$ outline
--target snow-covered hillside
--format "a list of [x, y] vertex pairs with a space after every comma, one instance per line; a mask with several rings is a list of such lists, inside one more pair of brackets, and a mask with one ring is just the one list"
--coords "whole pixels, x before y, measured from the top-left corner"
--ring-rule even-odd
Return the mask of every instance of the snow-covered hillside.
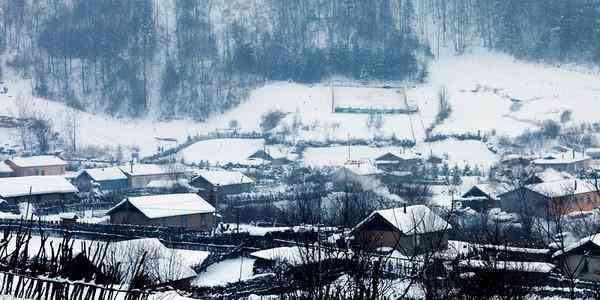
[[[274, 82], [253, 91], [246, 102], [220, 116], [213, 118], [205, 123], [196, 123], [190, 120], [160, 121], [152, 119], [128, 120], [78, 111], [80, 144], [116, 148], [119, 144], [126, 148], [139, 147], [142, 155], [154, 154], [157, 144], [154, 137], [171, 137], [183, 142], [187, 136], [227, 128], [231, 120], [236, 120], [243, 131], [260, 131], [261, 116], [272, 110], [280, 110], [288, 114], [274, 131], [291, 128], [295, 121], [302, 124], [297, 135], [289, 134], [287, 139], [300, 140], [344, 140], [348, 138], [369, 139], [375, 135], [411, 139], [415, 136], [418, 142], [425, 137], [425, 130], [433, 121], [438, 110], [437, 93], [441, 86], [447, 87], [452, 107], [450, 118], [435, 128], [434, 133], [489, 132], [494, 130], [499, 134], [514, 136], [529, 128], [536, 128], [541, 120], [557, 119], [564, 110], [572, 110], [572, 119], [578, 122], [597, 121], [599, 116], [600, 78], [595, 74], [517, 61], [510, 56], [480, 50], [459, 56], [446, 56], [431, 64], [429, 83], [407, 89], [407, 98], [418, 105], [420, 113], [411, 115], [385, 115], [382, 130], [369, 129], [367, 125], [368, 115], [332, 113], [330, 88], [328, 83], [312, 85], [306, 85], [284, 82]], [[9, 92], [0, 96], [0, 115], [18, 116], [23, 107], [48, 116], [59, 133], [64, 120], [73, 110], [59, 103], [31, 97], [31, 81], [26, 79], [21, 79], [6, 70], [5, 79]], [[348, 94], [338, 93], [335, 100], [346, 105], [352, 103], [351, 97], [362, 103], [369, 97], [380, 98], [384, 96], [394, 97], [389, 91], [355, 88]], [[6, 143], [18, 143], [15, 129], [1, 128], [0, 133]], [[521, 107], [516, 109], [511, 98], [521, 100]], [[429, 153], [429, 146], [421, 145], [418, 150]], [[455, 161], [471, 158], [465, 155]]]

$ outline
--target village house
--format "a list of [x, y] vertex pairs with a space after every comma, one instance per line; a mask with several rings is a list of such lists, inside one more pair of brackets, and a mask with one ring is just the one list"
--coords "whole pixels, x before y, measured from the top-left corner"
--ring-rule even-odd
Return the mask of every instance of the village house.
[[500, 184], [494, 183], [481, 183], [473, 186], [462, 195], [460, 200], [463, 207], [469, 207], [479, 212], [486, 211], [492, 208], [500, 206], [499, 201], [498, 195], [505, 191], [506, 191], [506, 187]]
[[95, 185], [101, 192], [105, 192], [122, 191], [128, 189], [128, 177], [117, 167], [108, 167], [104, 168], [98, 168], [81, 170], [75, 180], [78, 187], [81, 192], [91, 192]]
[[592, 211], [594, 207], [600, 204], [600, 197], [597, 192], [590, 183], [577, 179], [567, 179], [556, 181], [546, 182], [522, 186], [511, 191], [499, 195], [502, 209], [508, 212], [531, 215], [542, 217], [554, 216], [558, 214], [564, 215], [572, 212], [585, 211]]
[[600, 281], [600, 234], [595, 234], [582, 239], [578, 242], [554, 253], [552, 257], [555, 264], [561, 269], [568, 274], [572, 274], [576, 276], [576, 278], [583, 280]]
[[128, 165], [124, 165], [119, 167], [122, 172], [126, 175], [128, 182], [129, 188], [134, 189], [140, 189], [144, 188], [152, 181], [171, 181], [176, 179], [185, 175], [185, 171], [179, 166], [166, 166], [151, 164], [132, 164]]
[[238, 194], [251, 191], [255, 183], [254, 180], [238, 171], [212, 170], [202, 170], [191, 180], [190, 185], [199, 189], [199, 193], [206, 199], [214, 205], [222, 200], [225, 195]]
[[183, 227], [196, 230], [209, 231], [213, 228], [216, 222], [215, 208], [197, 194], [190, 193], [170, 194], [133, 197], [125, 199], [105, 213], [110, 216], [110, 224], [130, 224], [150, 226], [166, 226]]
[[16, 157], [8, 159], [4, 162], [14, 171], [16, 177], [25, 176], [48, 175], [63, 175], [65, 172], [67, 163], [59, 157], [51, 155], [40, 155], [42, 156], [20, 157]]
[[369, 216], [354, 227], [351, 231], [354, 241], [354, 245], [362, 249], [368, 249], [373, 250], [385, 248], [389, 248], [398, 250], [406, 255], [410, 255], [423, 252], [435, 250], [446, 249], [448, 244], [448, 232], [453, 228], [450, 224], [436, 214], [425, 205], [414, 205], [412, 206], [374, 211]]
[[240, 161], [238, 165], [245, 167], [259, 167], [267, 165], [273, 167], [279, 167], [288, 165], [293, 162], [285, 153], [281, 153], [281, 151], [273, 151], [276, 153], [271, 153], [261, 149], [248, 156], [246, 160]]
[[23, 202], [28, 202], [36, 207], [50, 205], [60, 205], [72, 202], [77, 199], [76, 194], [78, 189], [62, 176], [24, 176], [18, 177], [0, 178], [0, 196], [10, 204], [13, 205]]
[[567, 172], [575, 174], [587, 170], [591, 165], [591, 157], [583, 155], [578, 155], [574, 151], [572, 155], [563, 153], [556, 155], [549, 155], [539, 159], [534, 160], [531, 164], [535, 167], [543, 169], [547, 169], [551, 168], [558, 171]]
[[406, 153], [396, 154], [388, 152], [376, 158], [375, 158], [374, 162], [376, 167], [382, 170], [390, 172], [395, 171], [410, 171], [414, 169], [421, 162], [421, 158], [419, 155], [412, 153]]

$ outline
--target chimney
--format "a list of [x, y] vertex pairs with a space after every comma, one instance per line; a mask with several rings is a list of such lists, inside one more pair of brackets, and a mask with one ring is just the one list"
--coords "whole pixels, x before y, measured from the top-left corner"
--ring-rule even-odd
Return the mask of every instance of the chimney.
[[403, 203], [403, 213], [406, 214], [407, 212], [407, 208], [406, 203]]

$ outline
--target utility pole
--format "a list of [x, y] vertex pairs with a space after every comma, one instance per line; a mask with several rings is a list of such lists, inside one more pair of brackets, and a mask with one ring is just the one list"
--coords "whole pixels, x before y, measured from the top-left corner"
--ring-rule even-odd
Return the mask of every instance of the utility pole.
[[331, 101], [331, 105], [332, 113], [335, 113], [335, 99], [334, 90], [333, 81], [334, 80], [330, 79], [330, 83]]

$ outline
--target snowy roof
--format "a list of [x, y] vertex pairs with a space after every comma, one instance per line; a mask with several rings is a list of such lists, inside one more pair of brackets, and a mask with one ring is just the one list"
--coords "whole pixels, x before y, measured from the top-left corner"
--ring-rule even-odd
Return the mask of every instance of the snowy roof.
[[176, 186], [178, 182], [177, 180], [152, 180], [144, 187], [147, 188], [154, 188], [159, 189], [163, 188], [165, 189], [172, 188]]
[[552, 168], [548, 168], [542, 172], [538, 172], [532, 175], [531, 177], [535, 176], [543, 182], [561, 181], [562, 180], [568, 179], [572, 179], [575, 177], [574, 176], [568, 173], [558, 171]]
[[95, 181], [121, 180], [128, 179], [119, 167], [108, 167], [106, 168], [99, 168], [87, 169], [83, 170], [80, 174], [86, 173]]
[[600, 154], [600, 148], [587, 148], [585, 151], [585, 153], [589, 155], [592, 154]]
[[547, 273], [551, 271], [555, 268], [555, 265], [549, 263], [539, 262], [531, 262], [509, 261], [495, 261], [495, 262], [479, 260], [467, 260], [459, 262], [459, 266], [463, 267], [479, 269], [488, 269], [509, 271], [524, 272]]
[[272, 160], [273, 158], [271, 155], [264, 150], [263, 149], [259, 149], [251, 155], [247, 157], [249, 159], [257, 158], [267, 160]]
[[238, 162], [239, 165], [244, 166], [252, 167], [256, 167], [264, 165], [267, 165], [271, 163], [271, 161], [262, 159], [260, 158], [252, 158], [250, 159], [242, 160]]
[[15, 171], [6, 164], [7, 163], [3, 161], [1, 162], [0, 163], [0, 173], [12, 173]]
[[579, 162], [591, 159], [589, 156], [578, 155], [574, 157], [570, 155], [564, 155], [564, 158], [561, 154], [561, 156], [549, 156], [542, 158], [534, 160], [533, 163], [539, 165], [543, 165], [566, 164], [570, 164]]
[[159, 165], [153, 164], [134, 164], [132, 165], [125, 165], [119, 166], [120, 170], [126, 174], [132, 176], [141, 176], [154, 175], [173, 174], [183, 172], [177, 168], [170, 168], [166, 166]]
[[591, 192], [595, 191], [592, 184], [578, 179], [567, 179], [565, 180], [554, 181], [528, 185], [525, 188], [537, 193], [551, 198], [568, 196]]
[[516, 154], [506, 154], [501, 158], [501, 162], [506, 162], [519, 159], [528, 159], [522, 155]]
[[[107, 246], [107, 250], [103, 260], [105, 264], [115, 265], [120, 262], [119, 271], [126, 281], [130, 280], [133, 274], [135, 262], [140, 259], [143, 252], [147, 252], [145, 263], [145, 270], [154, 283], [164, 283], [188, 278], [196, 276], [196, 273], [190, 268], [189, 264], [179, 251], [167, 248], [158, 239], [152, 238], [139, 239], [116, 242], [109, 242], [78, 239], [69, 239], [69, 244], [73, 246], [73, 256], [83, 252], [89, 254], [93, 254], [97, 248]], [[21, 252], [27, 251], [30, 258], [37, 256], [42, 245], [42, 240], [41, 236], [32, 234], [30, 237], [28, 247], [20, 246]], [[46, 240], [44, 250], [48, 256], [53, 255], [59, 245], [65, 241], [62, 237], [45, 236]], [[8, 253], [15, 251], [17, 247], [16, 235], [13, 234], [8, 240], [7, 247]], [[194, 255], [191, 250], [183, 253]]]
[[79, 172], [73, 171], [67, 171], [61, 175], [67, 179], [72, 179], [76, 178], [79, 174]]
[[390, 225], [394, 226], [397, 230], [406, 235], [419, 234], [431, 232], [435, 232], [450, 229], [452, 228], [450, 224], [436, 214], [425, 205], [415, 205], [411, 206], [407, 206], [405, 211], [404, 208], [396, 208], [374, 211], [369, 216], [354, 227], [351, 231], [355, 231], [378, 215], [384, 218]]
[[470, 188], [469, 190], [462, 195], [462, 197], [467, 197], [467, 193], [468, 195], [472, 190], [477, 189], [478, 189], [482, 192], [489, 197], [493, 199], [497, 199], [498, 195], [506, 191], [507, 191], [507, 187], [504, 186], [500, 184], [488, 183], [479, 183]]
[[69, 181], [62, 176], [26, 176], [22, 177], [18, 177], [0, 178], [0, 196], [4, 198], [23, 196], [30, 194], [30, 188], [32, 195], [59, 193], [74, 193], [78, 192], [77, 188], [72, 185]]
[[60, 158], [56, 156], [50, 155], [39, 155], [41, 156], [19, 157], [15, 157], [8, 160], [14, 164], [19, 167], [31, 167], [52, 166], [63, 166], [68, 164]]
[[251, 183], [255, 183], [252, 179], [242, 173], [238, 171], [211, 170], [202, 170], [197, 173], [199, 177], [203, 178], [209, 182], [214, 185], [218, 185], [222, 186], [238, 184]]
[[345, 164], [342, 168], [354, 174], [361, 176], [365, 176], [382, 174], [383, 172], [375, 166], [375, 165], [368, 161], [363, 161], [359, 162], [350, 162]]
[[120, 273], [124, 276], [126, 281], [131, 280], [134, 271], [135, 265], [144, 253], [146, 253], [145, 269], [153, 282], [158, 283], [166, 283], [194, 277], [197, 275], [177, 252], [178, 251], [165, 247], [157, 238], [145, 238], [143, 239], [136, 239], [109, 243], [105, 260], [105, 263], [112, 264], [120, 263]]
[[180, 194], [172, 194], [131, 197], [124, 200], [109, 210], [106, 214], [111, 214], [117, 211], [124, 204], [129, 203], [136, 208], [143, 214], [150, 219], [160, 218], [184, 215], [198, 214], [215, 212], [215, 208], [201, 197], [199, 195], [191, 193], [182, 193]]
[[378, 156], [375, 160], [380, 163], [396, 163], [400, 161], [398, 160], [405, 160], [418, 159], [422, 158], [418, 155], [412, 152], [404, 153], [386, 152], [385, 154]]
[[552, 255], [553, 259], [564, 254], [574, 251], [579, 248], [587, 245], [595, 247], [600, 247], [600, 234], [595, 234], [590, 236], [582, 238], [582, 239], [578, 241], [578, 242], [566, 247], [562, 250], [560, 250], [556, 252]]
[[250, 254], [253, 257], [266, 260], [282, 262], [295, 266], [315, 262], [321, 261], [325, 259], [334, 259], [343, 257], [344, 253], [340, 251], [327, 250], [323, 248], [315, 247], [283, 246], [285, 247], [279, 247], [257, 251]]
[[64, 220], [68, 220], [77, 219], [79, 218], [77, 214], [72, 212], [70, 213], [63, 213], [59, 214], [60, 219]]

